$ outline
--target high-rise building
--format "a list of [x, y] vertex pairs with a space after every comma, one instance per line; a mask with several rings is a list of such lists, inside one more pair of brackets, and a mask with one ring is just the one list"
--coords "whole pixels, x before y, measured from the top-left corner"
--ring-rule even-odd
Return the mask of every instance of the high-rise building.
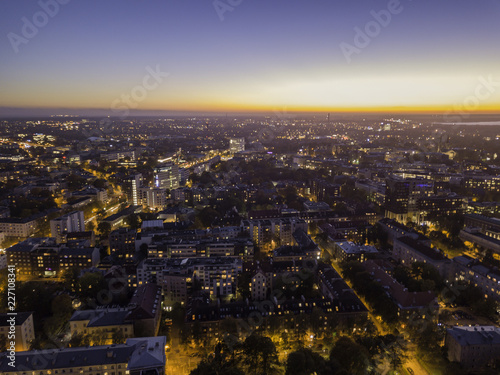
[[230, 138], [230, 152], [233, 154], [240, 152], [245, 151], [245, 138]]
[[138, 190], [142, 187], [142, 174], [136, 174], [128, 177], [125, 182], [125, 190], [127, 194], [128, 201], [135, 206], [142, 205], [141, 198]]
[[51, 235], [53, 237], [55, 237], [58, 243], [62, 241], [67, 233], [77, 232], [81, 232], [85, 231], [85, 226], [84, 215], [83, 211], [75, 211], [50, 221]]
[[165, 207], [166, 203], [166, 198], [165, 189], [157, 188], [144, 187], [139, 189], [139, 193], [140, 197], [139, 204], [147, 207], [151, 209], [161, 209]]
[[174, 163], [170, 162], [162, 165], [155, 168], [155, 187], [162, 189], [168, 189], [170, 190], [179, 188], [180, 184], [180, 176], [179, 167]]
[[397, 176], [391, 176], [386, 181], [386, 189], [385, 200], [386, 216], [397, 221], [404, 223], [415, 214], [417, 214], [419, 209], [418, 204], [420, 199], [426, 197], [430, 197], [433, 193], [434, 186], [433, 181], [421, 178], [404, 178]]

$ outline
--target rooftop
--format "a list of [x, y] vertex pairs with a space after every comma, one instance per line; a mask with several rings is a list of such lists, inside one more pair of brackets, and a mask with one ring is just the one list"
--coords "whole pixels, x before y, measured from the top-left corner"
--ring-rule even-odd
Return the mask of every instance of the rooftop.
[[409, 237], [405, 236], [397, 239], [394, 241], [398, 241], [411, 248], [415, 250], [430, 259], [438, 261], [444, 261], [448, 259], [447, 257], [438, 250], [432, 248], [417, 241]]
[[34, 351], [16, 352], [15, 369], [9, 366], [9, 360], [6, 353], [0, 354], [0, 373], [4, 373], [16, 371], [40, 371], [54, 369], [109, 365], [114, 364], [127, 364], [127, 370], [154, 368], [164, 368], [166, 359], [165, 354], [165, 349], [166, 339], [163, 335], [159, 337], [135, 338], [127, 340], [125, 344], [101, 346], [54, 349], [38, 351]]
[[[16, 316], [15, 317], [15, 322], [16, 326], [21, 325], [34, 313], [30, 312], [18, 312]], [[0, 314], [0, 327], [3, 327], [10, 326], [10, 324], [8, 320], [13, 317], [7, 314]]]
[[462, 346], [467, 346], [492, 345], [500, 345], [500, 328], [492, 326], [476, 326], [472, 327], [466, 326], [457, 326], [452, 328], [447, 329], [447, 333], [451, 336]]

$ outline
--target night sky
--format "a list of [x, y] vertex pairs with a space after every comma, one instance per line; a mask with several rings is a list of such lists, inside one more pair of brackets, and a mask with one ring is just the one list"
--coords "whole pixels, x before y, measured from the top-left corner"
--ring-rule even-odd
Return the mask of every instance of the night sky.
[[[401, 1], [333, 0], [220, 0], [233, 11], [216, 11], [213, 0], [71, 0], [64, 5], [28, 39], [23, 34], [23, 16], [30, 21], [42, 9], [38, 1], [18, 0], [1, 0], [0, 8], [0, 107], [49, 108], [75, 108], [82, 114], [89, 109], [107, 109], [123, 105], [142, 110], [218, 111], [270, 111], [286, 107], [289, 111], [384, 110], [444, 110], [462, 105], [481, 86], [481, 77], [500, 83], [500, 0]], [[470, 108], [479, 111], [500, 109], [500, 84], [480, 89], [479, 104]], [[397, 9], [386, 26], [375, 26], [372, 11], [387, 13], [388, 8]], [[355, 46], [355, 28], [364, 29], [372, 27], [368, 46]], [[148, 68], [170, 74], [157, 82], [149, 79]], [[135, 90], [136, 95], [147, 94], [127, 105], [121, 98]], [[342, 42], [358, 49], [347, 57], [341, 48]], [[146, 78], [149, 89], [139, 88]], [[44, 21], [43, 15], [38, 14], [39, 23]], [[41, 0], [50, 4], [57, 0]]]

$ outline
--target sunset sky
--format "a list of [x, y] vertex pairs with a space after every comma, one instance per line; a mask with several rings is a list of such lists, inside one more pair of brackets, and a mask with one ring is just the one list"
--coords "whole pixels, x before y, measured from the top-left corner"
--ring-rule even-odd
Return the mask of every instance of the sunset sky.
[[[487, 111], [500, 110], [500, 0], [401, 1], [397, 1], [281, 0], [221, 0], [219, 4], [240, 4], [221, 15], [215, 9], [213, 0], [59, 0], [64, 4], [32, 35], [23, 35], [23, 17], [32, 22], [34, 17], [43, 22], [42, 8], [38, 1], [18, 0], [2, 0], [0, 4], [0, 112], [24, 107], [35, 114], [37, 108], [71, 109], [75, 113], [91, 113], [93, 108], [112, 112], [111, 107], [130, 107], [121, 96], [146, 92], [145, 97], [132, 103], [138, 110], [195, 111], [272, 111], [286, 107], [290, 111], [351, 111], [360, 110], [443, 111], [466, 106], [468, 110]], [[374, 34], [366, 47], [360, 48], [347, 59], [341, 48], [342, 43], [355, 46], [355, 27], [364, 30], [368, 25]], [[386, 26], [380, 26], [377, 33], [372, 12], [388, 11], [389, 6], [398, 9]], [[170, 73], [156, 85], [148, 76], [148, 67]], [[140, 88], [146, 78], [150, 86], [147, 90]], [[484, 81], [494, 82], [485, 88]], [[57, 0], [41, 0], [50, 4]]]

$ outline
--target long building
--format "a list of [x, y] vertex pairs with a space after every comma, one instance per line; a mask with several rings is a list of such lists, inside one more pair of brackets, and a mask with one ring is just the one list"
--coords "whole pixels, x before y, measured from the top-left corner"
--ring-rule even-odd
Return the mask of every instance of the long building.
[[494, 230], [498, 232], [500, 231], [500, 219], [495, 218], [491, 218], [486, 216], [475, 214], [467, 214], [464, 218], [464, 223], [466, 227], [474, 228], [478, 228], [482, 231], [490, 230]]
[[4, 233], [6, 237], [26, 238], [30, 236], [36, 232], [38, 228], [38, 218], [32, 217], [27, 218], [0, 218], [0, 232]]
[[118, 331], [122, 333], [123, 337], [130, 337], [148, 335], [155, 336], [158, 332], [161, 313], [161, 288], [154, 284], [150, 283], [139, 286], [136, 290], [128, 306], [123, 308], [100, 308], [92, 310], [81, 310], [74, 312], [70, 320], [70, 329], [72, 335], [79, 334], [99, 334], [107, 343], [111, 344], [114, 332]]
[[397, 260], [401, 262], [404, 266], [411, 267], [412, 264], [416, 262], [422, 262], [427, 263], [435, 267], [439, 271], [442, 276], [448, 276], [450, 261], [444, 254], [437, 249], [415, 240], [410, 237], [401, 237], [394, 240], [393, 253], [393, 257]]
[[64, 374], [107, 375], [165, 375], [166, 355], [165, 351], [166, 343], [166, 336], [157, 337], [130, 338], [123, 344], [100, 346], [68, 348], [17, 352], [15, 356], [14, 367], [7, 353], [0, 353], [0, 373], [4, 375], [37, 375]]
[[412, 229], [392, 219], [384, 218], [379, 221], [378, 224], [381, 228], [388, 236], [388, 243], [393, 246], [394, 240], [398, 238], [407, 236], [417, 241], [417, 240], [430, 246], [431, 242], [429, 239]]
[[466, 281], [479, 288], [489, 297], [493, 298], [500, 301], [500, 271], [466, 255], [462, 255], [452, 259], [451, 273], [450, 278], [455, 280], [456, 282], [461, 281]]
[[490, 250], [497, 254], [500, 254], [500, 239], [498, 239], [500, 232], [494, 232], [491, 230], [487, 230], [483, 234], [479, 228], [466, 228], [461, 230], [459, 236], [462, 240], [471, 242], [478, 246], [487, 250]]
[[460, 326], [447, 329], [445, 344], [447, 356], [449, 361], [458, 363], [468, 370], [479, 370], [495, 363], [500, 357], [500, 328], [492, 326]]
[[425, 292], [409, 292], [407, 288], [398, 282], [373, 260], [369, 260], [364, 263], [365, 270], [372, 275], [373, 279], [382, 285], [389, 295], [391, 299], [398, 308], [398, 316], [405, 317], [409, 317], [410, 313], [425, 309], [433, 309], [437, 311], [438, 307], [437, 298], [435, 294], [431, 291]]
[[199, 283], [201, 290], [211, 297], [215, 298], [236, 293], [237, 283], [237, 276], [242, 270], [242, 260], [228, 257], [212, 257], [210, 258], [200, 257], [195, 258], [179, 259], [145, 259], [137, 268], [137, 277], [138, 285], [154, 282], [161, 286], [169, 292], [171, 300], [177, 293], [181, 295], [186, 293], [185, 288], [180, 281], [176, 284], [180, 288], [179, 291], [172, 289], [172, 284], [165, 286], [169, 281], [173, 281], [169, 276], [179, 276], [189, 279], [188, 283], [195, 282]]
[[225, 239], [221, 240], [212, 238], [195, 240], [187, 240], [180, 238], [172, 238], [172, 236], [156, 236], [148, 246], [148, 258], [182, 258], [205, 257], [236, 257], [245, 260], [253, 258], [254, 250], [253, 242], [248, 239], [242, 238]]
[[7, 249], [6, 250], [8, 264], [12, 264], [16, 266], [16, 273], [20, 276], [40, 276], [53, 277], [57, 276], [61, 270], [73, 268], [83, 269], [97, 266], [100, 260], [99, 248], [90, 247], [68, 247], [64, 244], [57, 244], [54, 238], [33, 238], [21, 242]]
[[293, 234], [296, 230], [301, 229], [307, 233], [308, 225], [304, 219], [298, 219], [277, 218], [275, 219], [265, 219], [243, 220], [241, 224], [242, 230], [248, 232], [254, 241], [259, 247], [265, 244], [269, 244], [273, 241], [282, 245], [293, 245], [294, 240], [293, 238]]
[[333, 248], [335, 256], [341, 261], [355, 260], [356, 261], [363, 262], [371, 256], [378, 254], [378, 250], [374, 246], [366, 245], [355, 244], [351, 242], [347, 241], [338, 241], [334, 243]]

